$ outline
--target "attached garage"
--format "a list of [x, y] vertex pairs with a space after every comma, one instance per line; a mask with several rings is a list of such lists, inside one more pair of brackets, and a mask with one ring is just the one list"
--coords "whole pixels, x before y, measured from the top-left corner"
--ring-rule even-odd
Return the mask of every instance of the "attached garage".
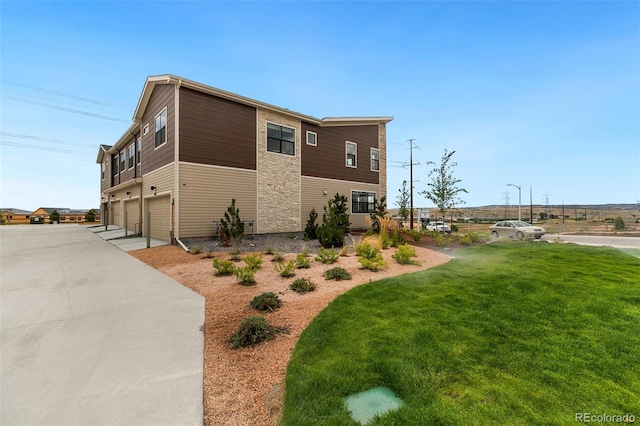
[[124, 210], [126, 213], [126, 226], [129, 233], [136, 233], [140, 232], [140, 227], [139, 223], [140, 219], [139, 199], [134, 199], [132, 200], [126, 200], [124, 203]]
[[157, 239], [165, 241], [170, 241], [171, 221], [171, 210], [170, 197], [168, 194], [167, 196], [153, 197], [145, 199], [145, 215], [144, 219], [146, 220], [147, 212], [151, 213], [150, 224], [150, 232], [151, 238]]
[[122, 226], [121, 219], [121, 205], [120, 201], [116, 201], [118, 202], [112, 202], [111, 205], [111, 224], [116, 225], [121, 227]]

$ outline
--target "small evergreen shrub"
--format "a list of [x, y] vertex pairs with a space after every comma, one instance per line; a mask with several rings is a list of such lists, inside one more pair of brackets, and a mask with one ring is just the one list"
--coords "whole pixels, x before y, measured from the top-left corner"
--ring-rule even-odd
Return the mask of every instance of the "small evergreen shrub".
[[260, 311], [274, 311], [281, 306], [281, 302], [277, 294], [273, 292], [264, 292], [259, 295], [254, 297], [250, 303], [251, 307]]
[[274, 265], [274, 270], [279, 273], [283, 277], [291, 277], [295, 275], [296, 264], [296, 260], [293, 259], [288, 262], [279, 262]]
[[216, 270], [215, 275], [218, 276], [231, 276], [234, 272], [234, 265], [232, 261], [227, 260], [213, 259], [213, 266]]
[[254, 270], [248, 266], [242, 267], [235, 268], [234, 273], [238, 282], [239, 283], [246, 286], [254, 285], [256, 283], [254, 278], [255, 270]]
[[273, 338], [274, 333], [272, 331], [267, 321], [263, 316], [255, 315], [244, 319], [230, 338], [229, 342], [232, 348], [236, 349], [240, 347], [252, 346], [263, 341]]
[[310, 240], [317, 239], [317, 232], [318, 226], [316, 222], [318, 215], [314, 207], [309, 214], [309, 218], [306, 225], [305, 229], [304, 234], [305, 239]]
[[300, 253], [296, 256], [296, 268], [299, 269], [305, 269], [310, 268], [311, 260], [304, 252]]
[[392, 257], [397, 263], [402, 264], [411, 264], [415, 265], [420, 264], [416, 261], [411, 258], [418, 256], [417, 255], [414, 247], [407, 245], [402, 245], [397, 248], [396, 253]]
[[348, 197], [336, 193], [333, 199], [328, 201], [328, 205], [324, 206], [323, 223], [317, 228], [317, 236], [320, 243], [323, 247], [341, 247], [344, 243], [344, 235], [349, 232], [350, 228], [348, 209]]
[[290, 286], [292, 290], [298, 293], [303, 294], [307, 292], [314, 291], [316, 288], [315, 284], [311, 282], [309, 278], [299, 278], [294, 280]]
[[86, 223], [87, 222], [95, 222], [96, 217], [96, 213], [94, 209], [90, 209], [85, 216]]
[[614, 230], [617, 231], [622, 231], [626, 229], [626, 226], [623, 219], [619, 216], [615, 218], [614, 223]]
[[324, 272], [324, 276], [326, 280], [333, 280], [337, 281], [346, 280], [351, 280], [351, 275], [344, 268], [340, 267], [335, 267]]
[[320, 248], [319, 252], [315, 259], [316, 260], [324, 264], [332, 264], [338, 261], [339, 255], [333, 247], [330, 249]]
[[255, 271], [259, 270], [261, 268], [263, 259], [263, 255], [260, 253], [261, 254], [257, 254], [246, 256], [244, 259], [245, 264], [251, 269]]
[[240, 219], [239, 210], [235, 205], [235, 199], [232, 199], [231, 205], [227, 209], [224, 214], [224, 218], [220, 219], [221, 229], [221, 236], [224, 244], [228, 245], [232, 242], [236, 247], [240, 245], [244, 234], [244, 222]]
[[386, 265], [386, 263], [383, 258], [382, 255], [378, 249], [369, 245], [364, 245], [358, 260], [361, 265], [363, 269], [367, 269], [374, 272], [378, 271]]

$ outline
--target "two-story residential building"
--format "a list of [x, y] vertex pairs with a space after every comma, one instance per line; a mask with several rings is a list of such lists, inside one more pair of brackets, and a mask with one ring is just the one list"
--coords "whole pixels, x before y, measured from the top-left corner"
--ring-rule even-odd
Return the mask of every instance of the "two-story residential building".
[[144, 222], [148, 211], [151, 215], [149, 232], [153, 238], [164, 239], [212, 236], [216, 231], [215, 221], [221, 218], [234, 198], [241, 217], [257, 233], [297, 232], [304, 230], [309, 213], [314, 208], [322, 218], [323, 207], [337, 192], [349, 197], [352, 228], [366, 227], [365, 217], [373, 208], [373, 202], [386, 194], [386, 125], [393, 117], [344, 117], [319, 119], [172, 75], [147, 77], [129, 129], [112, 146], [100, 145], [97, 161], [100, 166], [102, 220], [106, 223], [127, 227], [133, 233], [146, 232]]

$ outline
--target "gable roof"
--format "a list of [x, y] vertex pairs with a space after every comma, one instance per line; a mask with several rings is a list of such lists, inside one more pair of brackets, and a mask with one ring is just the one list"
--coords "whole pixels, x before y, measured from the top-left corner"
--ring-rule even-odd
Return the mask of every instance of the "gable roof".
[[0, 208], [0, 211], [5, 212], [9, 212], [13, 214], [18, 214], [25, 215], [30, 214], [33, 212], [25, 210], [16, 208]]
[[99, 149], [96, 161], [98, 164], [103, 162], [104, 155], [109, 152], [109, 151], [112, 147], [111, 145], [107, 145], [101, 144], [99, 148]]
[[175, 84], [178, 88], [184, 87], [246, 105], [282, 113], [319, 126], [350, 126], [378, 124], [385, 124], [393, 120], [393, 116], [351, 117], [327, 117], [321, 119], [246, 97], [171, 74], [165, 74], [147, 77], [141, 94], [132, 118], [134, 122], [131, 126], [112, 147], [107, 148], [106, 144], [100, 146], [105, 148], [105, 152], [99, 151], [97, 163], [101, 163], [104, 153], [109, 152], [113, 153], [120, 148], [134, 132], [138, 130], [144, 113], [147, 107], [155, 86], [161, 84]]

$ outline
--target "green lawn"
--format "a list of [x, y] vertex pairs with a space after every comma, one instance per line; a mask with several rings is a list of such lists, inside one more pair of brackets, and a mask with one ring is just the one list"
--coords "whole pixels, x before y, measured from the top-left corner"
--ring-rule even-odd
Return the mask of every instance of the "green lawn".
[[507, 425], [532, 425], [575, 424], [574, 413], [623, 415], [629, 413], [640, 419], [640, 259], [615, 249], [538, 243], [499, 243], [462, 250], [459, 257], [442, 266], [357, 287], [336, 299], [302, 333], [287, 370], [283, 425], [356, 425], [341, 401], [343, 397], [378, 386], [390, 387], [406, 403], [402, 408], [369, 424], [383, 425]]

